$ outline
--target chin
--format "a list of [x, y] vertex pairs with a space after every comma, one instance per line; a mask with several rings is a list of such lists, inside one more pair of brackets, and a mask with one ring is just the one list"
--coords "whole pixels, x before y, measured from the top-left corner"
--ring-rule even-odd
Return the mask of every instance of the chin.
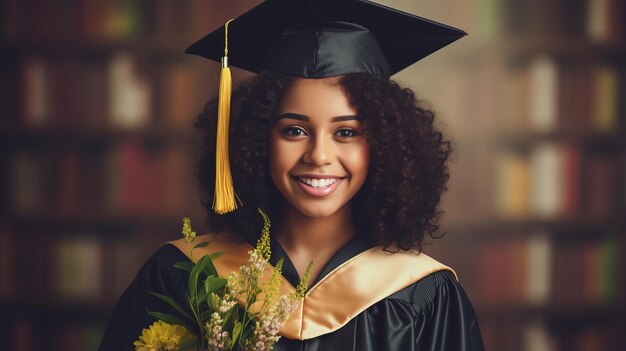
[[335, 214], [341, 210], [332, 206], [322, 206], [318, 205], [316, 206], [295, 206], [296, 210], [302, 214], [302, 215], [312, 219], [326, 218], [331, 216]]

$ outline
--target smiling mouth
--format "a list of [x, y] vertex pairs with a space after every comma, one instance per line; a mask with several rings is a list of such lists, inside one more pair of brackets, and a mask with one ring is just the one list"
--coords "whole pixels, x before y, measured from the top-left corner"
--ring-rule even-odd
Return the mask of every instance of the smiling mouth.
[[301, 183], [302, 183], [310, 187], [317, 189], [324, 189], [329, 187], [337, 182], [344, 178], [318, 178], [296, 177], [292, 177], [295, 179]]

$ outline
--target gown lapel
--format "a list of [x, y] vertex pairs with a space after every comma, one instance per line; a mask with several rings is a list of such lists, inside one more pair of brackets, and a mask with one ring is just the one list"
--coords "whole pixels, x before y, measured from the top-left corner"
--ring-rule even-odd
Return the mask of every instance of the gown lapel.
[[[379, 246], [371, 247], [359, 239], [352, 239], [329, 262], [307, 293], [295, 312], [290, 317], [280, 331], [281, 335], [293, 339], [305, 340], [336, 331], [364, 310], [388, 296], [412, 284], [431, 273], [442, 270], [449, 270], [456, 276], [455, 272], [450, 268], [422, 253], [415, 251], [400, 251], [392, 253]], [[195, 250], [192, 260], [196, 261], [205, 254], [223, 251], [224, 255], [214, 261], [215, 266], [220, 276], [226, 276], [247, 262], [252, 246], [235, 238], [224, 235], [204, 235], [196, 238], [196, 243], [208, 241], [210, 245]], [[284, 257], [283, 278], [280, 290], [280, 294], [288, 294], [293, 292], [299, 280], [296, 270], [284, 251], [274, 240], [272, 246], [272, 256], [270, 263], [275, 264], [279, 258]], [[189, 248], [184, 240], [170, 242], [188, 256]], [[267, 265], [263, 279], [269, 279], [273, 270], [272, 265]]]

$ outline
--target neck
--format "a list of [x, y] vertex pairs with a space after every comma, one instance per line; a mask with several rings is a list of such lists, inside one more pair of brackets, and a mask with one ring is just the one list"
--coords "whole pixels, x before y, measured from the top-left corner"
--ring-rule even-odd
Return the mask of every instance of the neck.
[[355, 235], [355, 229], [351, 213], [351, 207], [347, 205], [329, 217], [321, 218], [311, 218], [303, 215], [296, 209], [290, 206], [283, 211], [283, 215], [274, 235], [288, 255], [300, 275], [310, 260], [314, 262], [313, 277], [321, 270], [335, 253]]
[[300, 248], [305, 248], [311, 251], [323, 250], [329, 247], [337, 246], [341, 247], [355, 235], [355, 230], [351, 214], [351, 210], [349, 206], [344, 207], [331, 216], [323, 218], [312, 218], [302, 215], [297, 209], [290, 207], [283, 212], [283, 215], [276, 231], [275, 236], [283, 246], [295, 249]]

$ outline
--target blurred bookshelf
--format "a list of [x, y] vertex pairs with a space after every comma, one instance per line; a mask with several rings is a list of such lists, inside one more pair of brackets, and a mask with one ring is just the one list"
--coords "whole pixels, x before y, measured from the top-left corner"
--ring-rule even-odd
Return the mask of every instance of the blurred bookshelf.
[[[119, 0], [113, 1], [71, 0], [62, 2], [7, 0], [2, 2], [2, 15], [0, 103], [3, 107], [0, 125], [0, 312], [0, 350], [96, 350], [113, 305], [149, 255], [166, 242], [179, 238], [183, 217], [190, 217], [198, 232], [206, 231], [193, 176], [193, 163], [198, 138], [191, 125], [208, 99], [215, 94], [219, 67], [182, 54], [187, 45], [253, 4], [227, 4], [219, 1]], [[234, 78], [246, 76], [245, 72], [234, 70]]]
[[[444, 236], [424, 250], [455, 267], [476, 309], [487, 349], [520, 351], [623, 350], [626, 344], [626, 277], [625, 273], [626, 225], [623, 215], [626, 209], [626, 51], [625, 2], [610, 0], [539, 1], [481, 0], [445, 0], [436, 3], [424, 2], [403, 5], [410, 11], [419, 11], [427, 17], [466, 29], [469, 35], [448, 51], [411, 68], [398, 78], [415, 86], [419, 96], [431, 102], [455, 143], [456, 152], [451, 162], [451, 176], [448, 193], [444, 197]], [[398, 0], [392, 6], [406, 4]]]
[[[456, 269], [477, 311], [487, 349], [519, 351], [623, 350], [626, 343], [626, 254], [626, 53], [625, 6], [622, 0], [458, 0], [420, 1], [386, 0], [381, 3], [465, 29], [469, 36], [398, 74], [395, 79], [415, 89], [420, 97], [430, 101], [455, 142], [456, 152], [451, 164], [451, 181], [443, 203], [445, 236], [424, 250]], [[259, 1], [172, 0], [71, 0], [58, 3], [35, 0], [3, 0], [2, 11], [0, 102], [3, 108], [0, 126], [0, 320], [0, 350], [94, 350], [115, 302], [146, 258], [164, 242], [178, 238], [181, 217], [188, 215], [201, 232], [202, 217], [190, 166], [197, 137], [190, 126], [207, 99], [215, 94], [219, 66], [181, 54], [187, 45]], [[235, 81], [250, 75], [234, 69]]]

